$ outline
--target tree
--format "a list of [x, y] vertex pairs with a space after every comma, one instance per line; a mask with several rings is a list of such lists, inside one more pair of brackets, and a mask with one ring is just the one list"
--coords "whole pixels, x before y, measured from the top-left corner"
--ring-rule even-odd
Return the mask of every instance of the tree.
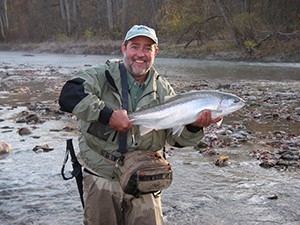
[[112, 4], [112, 0], [106, 0], [107, 6], [107, 22], [109, 31], [113, 31], [112, 30], [114, 26], [113, 21], [113, 15]]
[[[60, 9], [62, 18], [66, 23], [66, 31], [68, 36], [72, 34], [73, 32], [73, 28], [76, 22], [77, 18], [77, 0], [64, 0], [60, 0]], [[69, 2], [71, 1], [71, 3]]]
[[2, 39], [4, 39], [6, 35], [5, 36], [5, 32], [9, 27], [8, 17], [7, 12], [7, 0], [3, 0], [2, 4], [0, 8], [0, 21], [1, 35]]
[[238, 28], [237, 28], [233, 22], [232, 18], [231, 13], [225, 6], [225, 3], [222, 1], [224, 0], [215, 0], [215, 2], [221, 14], [222, 15], [226, 25], [227, 25], [232, 34], [237, 45], [242, 46], [243, 46], [243, 41], [241, 33]]

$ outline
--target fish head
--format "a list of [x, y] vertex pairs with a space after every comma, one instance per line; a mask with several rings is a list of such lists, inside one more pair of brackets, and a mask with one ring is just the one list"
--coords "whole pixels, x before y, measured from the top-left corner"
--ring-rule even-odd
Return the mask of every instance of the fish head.
[[219, 110], [223, 112], [224, 115], [226, 115], [238, 110], [245, 106], [245, 101], [241, 98], [235, 95], [230, 94], [226, 94], [225, 96], [224, 94], [220, 101], [219, 108]]

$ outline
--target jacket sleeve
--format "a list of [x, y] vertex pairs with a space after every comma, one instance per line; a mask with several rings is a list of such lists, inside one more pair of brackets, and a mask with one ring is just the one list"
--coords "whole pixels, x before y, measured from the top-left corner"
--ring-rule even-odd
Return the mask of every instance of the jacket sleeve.
[[98, 97], [101, 96], [101, 89], [99, 83], [106, 81], [100, 78], [102, 76], [96, 76], [97, 74], [96, 70], [90, 69], [90, 70], [79, 73], [77, 77], [70, 80], [65, 83], [61, 91], [59, 98], [59, 103], [61, 110], [67, 112], [72, 113], [82, 120], [85, 121], [98, 121], [104, 124], [107, 124], [112, 113], [114, 109], [107, 107], [103, 101]]
[[83, 84], [85, 81], [84, 79], [80, 78], [74, 78], [74, 79], [67, 81], [63, 87], [61, 91], [59, 99], [59, 103], [61, 110], [67, 112], [72, 113], [73, 110], [78, 103], [88, 95], [89, 94], [85, 93]]

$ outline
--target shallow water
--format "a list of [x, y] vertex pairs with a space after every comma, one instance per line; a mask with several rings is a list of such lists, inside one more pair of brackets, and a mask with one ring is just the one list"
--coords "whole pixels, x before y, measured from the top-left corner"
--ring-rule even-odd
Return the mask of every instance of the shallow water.
[[[0, 94], [0, 116], [3, 120], [0, 124], [0, 139], [13, 145], [13, 151], [7, 158], [0, 160], [0, 224], [7, 225], [29, 224], [42, 225], [61, 224], [59, 225], [82, 224], [82, 212], [80, 200], [76, 188], [75, 180], [65, 181], [60, 177], [60, 171], [64, 157], [66, 139], [73, 138], [76, 150], [76, 133], [62, 131], [53, 133], [53, 129], [61, 129], [68, 125], [76, 124], [75, 119], [64, 116], [54, 117], [44, 123], [31, 125], [22, 123], [14, 123], [17, 117], [26, 107], [31, 102], [41, 101], [48, 104], [55, 104], [62, 83], [74, 73], [79, 68], [84, 68], [97, 63], [104, 63], [109, 56], [58, 55], [52, 54], [35, 54], [31, 56], [23, 52], [0, 52], [0, 82], [7, 82], [16, 69], [22, 69], [27, 68], [36, 71], [33, 76], [42, 76], [27, 83], [35, 88], [35, 92], [9, 92], [2, 90]], [[266, 169], [259, 166], [259, 161], [248, 154], [255, 146], [249, 143], [236, 147], [230, 147], [219, 149], [219, 153], [229, 155], [231, 164], [225, 167], [218, 167], [213, 163], [217, 156], [207, 156], [192, 148], [175, 149], [168, 158], [174, 169], [174, 180], [172, 186], [163, 193], [162, 197], [164, 218], [167, 225], [229, 224], [256, 225], [264, 224], [269, 225], [274, 224], [295, 225], [300, 223], [300, 194], [299, 190], [300, 184], [299, 170], [285, 171], [279, 171], [273, 168]], [[300, 86], [300, 63], [257, 63], [209, 61], [178, 59], [159, 59], [155, 62], [157, 70], [170, 79], [187, 76], [197, 84], [206, 80], [212, 80], [218, 83], [229, 83], [241, 81], [264, 88], [267, 84], [273, 83], [273, 87], [291, 82], [290, 87], [294, 89]], [[35, 153], [32, 149], [37, 145], [48, 145], [55, 149], [49, 152]], [[32, 134], [27, 136], [20, 136], [17, 132], [20, 127], [27, 127], [32, 130]], [[263, 124], [260, 128], [251, 128], [266, 132], [275, 128], [273, 122], [268, 130]], [[293, 123], [292, 131], [298, 133], [297, 127], [299, 123]], [[44, 83], [46, 75], [48, 83]], [[11, 74], [7, 79], [6, 73]], [[69, 164], [67, 170], [71, 169]]]
[[[65, 140], [72, 137], [69, 133], [59, 132], [49, 132], [50, 129], [59, 129], [65, 126], [64, 121], [52, 121], [37, 125], [33, 130], [31, 125], [15, 124], [14, 119], [21, 111], [26, 110], [25, 106], [12, 109], [8, 108], [0, 109], [0, 117], [6, 121], [0, 123], [1, 127], [1, 140], [4, 140], [13, 146], [13, 151], [10, 156], [0, 161], [0, 174], [1, 178], [0, 185], [0, 224], [27, 224], [80, 224], [81, 216], [80, 202], [76, 198], [76, 190], [73, 182], [67, 182], [63, 181], [60, 175], [60, 170], [64, 156], [64, 144]], [[46, 153], [35, 153], [32, 149], [37, 145], [44, 145], [46, 144], [54, 148], [54, 151]], [[33, 134], [26, 136], [20, 136], [17, 132], [20, 127], [26, 127], [31, 128]]]
[[[232, 160], [230, 165], [226, 167], [218, 167], [213, 164], [213, 159], [202, 156], [196, 151], [189, 148], [177, 151], [169, 160], [173, 165], [175, 172], [174, 182], [170, 188], [163, 193], [163, 201], [165, 216], [168, 224], [208, 224], [206, 225], [217, 224], [223, 225], [232, 224], [266, 225], [281, 224], [299, 224], [300, 208], [298, 202], [300, 198], [299, 187], [300, 183], [299, 172], [282, 173], [275, 169], [265, 169], [258, 166], [258, 162], [249, 156], [250, 149], [245, 145], [241, 148], [223, 150], [229, 155]], [[279, 197], [273, 200], [272, 197]]]

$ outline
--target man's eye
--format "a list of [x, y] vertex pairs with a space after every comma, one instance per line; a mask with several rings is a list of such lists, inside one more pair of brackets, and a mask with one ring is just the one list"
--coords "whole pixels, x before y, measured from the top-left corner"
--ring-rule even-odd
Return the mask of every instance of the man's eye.
[[145, 50], [148, 51], [152, 51], [152, 48], [150, 47], [146, 47]]

